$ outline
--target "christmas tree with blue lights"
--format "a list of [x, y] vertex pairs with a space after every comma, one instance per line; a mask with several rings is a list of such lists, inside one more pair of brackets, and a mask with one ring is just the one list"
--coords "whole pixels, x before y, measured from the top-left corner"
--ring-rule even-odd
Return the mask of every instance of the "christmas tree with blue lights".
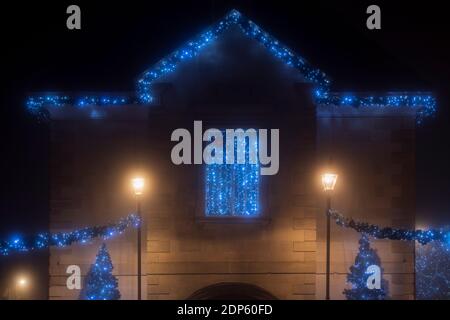
[[86, 277], [84, 286], [80, 294], [80, 300], [119, 300], [121, 296], [118, 287], [118, 279], [112, 274], [113, 266], [111, 259], [105, 244], [102, 244], [96, 258], [95, 263], [91, 265], [90, 269]]
[[[381, 267], [381, 261], [375, 249], [371, 248], [368, 236], [363, 233], [359, 242], [359, 252], [355, 259], [355, 263], [350, 268], [350, 273], [347, 274], [347, 282], [351, 284], [351, 289], [345, 289], [343, 292], [348, 300], [384, 300], [388, 298], [388, 286], [387, 281], [382, 278], [383, 270]], [[367, 283], [371, 273], [367, 272], [369, 267], [374, 265], [380, 268], [381, 285], [379, 290], [376, 288], [370, 289]]]

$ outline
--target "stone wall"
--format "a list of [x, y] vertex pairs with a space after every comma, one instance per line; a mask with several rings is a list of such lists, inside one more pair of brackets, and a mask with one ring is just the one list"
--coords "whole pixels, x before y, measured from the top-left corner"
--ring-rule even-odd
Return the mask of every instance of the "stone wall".
[[[85, 225], [101, 224], [117, 219], [133, 210], [135, 205], [129, 186], [129, 179], [136, 168], [147, 173], [149, 186], [143, 198], [143, 209], [145, 236], [143, 250], [144, 296], [150, 299], [184, 299], [203, 287], [220, 282], [239, 282], [257, 285], [280, 299], [315, 299], [317, 190], [310, 187], [314, 182], [316, 131], [315, 111], [308, 94], [308, 87], [299, 87], [296, 100], [299, 110], [280, 109], [273, 117], [274, 105], [249, 106], [245, 109], [230, 113], [226, 111], [210, 113], [214, 106], [197, 104], [194, 112], [167, 113], [164, 107], [152, 109], [147, 118], [121, 120], [117, 118], [98, 120], [68, 120], [54, 119], [52, 124], [51, 205], [51, 230], [57, 231]], [[239, 126], [245, 127], [280, 128], [280, 170], [277, 176], [262, 176], [261, 195], [263, 208], [261, 217], [253, 219], [237, 219], [225, 221], [218, 218], [206, 219], [202, 209], [204, 183], [203, 178], [204, 166], [174, 166], [170, 159], [171, 146], [170, 135], [173, 130], [180, 127], [192, 129], [194, 119], [203, 119], [205, 128], [213, 126], [220, 128]], [[100, 242], [89, 245], [76, 245], [66, 249], [52, 249], [50, 261], [50, 299], [76, 298], [79, 293], [65, 288], [66, 269], [69, 264], [80, 264], [84, 275], [93, 261]], [[115, 267], [114, 273], [118, 276], [123, 299], [136, 298], [136, 240], [135, 230], [129, 230], [124, 234], [107, 242]], [[124, 114], [131, 110], [123, 107]]]
[[[256, 42], [236, 31], [215, 42], [195, 58], [179, 65], [177, 70], [154, 85], [155, 103], [149, 107], [140, 105], [74, 108], [68, 107], [52, 108], [51, 216], [51, 230], [58, 231], [86, 225], [103, 224], [132, 212], [136, 206], [129, 184], [134, 172], [146, 172], [148, 186], [143, 197], [144, 237], [143, 245], [144, 297], [151, 299], [185, 299], [201, 288], [222, 282], [248, 283], [260, 287], [280, 299], [324, 299], [324, 222], [325, 200], [320, 183], [320, 174], [331, 155], [340, 175], [332, 206], [348, 215], [375, 223], [409, 227], [414, 226], [414, 115], [403, 109], [370, 111], [355, 108], [314, 106], [311, 97], [312, 88], [294, 68], [290, 68], [274, 57]], [[203, 166], [174, 166], [170, 160], [172, 130], [185, 127], [192, 132], [194, 120], [202, 120], [204, 128], [280, 128], [280, 170], [276, 176], [263, 176], [261, 186], [262, 214], [259, 218], [224, 220], [205, 217], [203, 207]], [[377, 240], [373, 245], [379, 250], [393, 298], [413, 298], [413, 249], [408, 244]], [[49, 290], [51, 299], [77, 298], [78, 293], [65, 288], [66, 267], [71, 264], [80, 264], [84, 275], [94, 260], [100, 241], [90, 245], [76, 245], [66, 249], [51, 249]], [[124, 234], [107, 242], [124, 299], [136, 299], [136, 232], [129, 230]], [[345, 275], [357, 252], [358, 234], [333, 226], [332, 243], [332, 298], [340, 299], [345, 285]], [[91, 119], [90, 114], [100, 115], [100, 119]]]
[[[177, 119], [171, 118], [169, 128], [165, 116], [151, 116], [150, 125], [153, 129], [149, 138], [151, 146], [159, 146], [156, 152], [161, 158], [154, 162], [166, 167], [158, 172], [158, 191], [150, 196], [153, 200], [147, 211], [147, 255], [146, 268], [149, 299], [184, 299], [203, 287], [222, 282], [239, 282], [257, 285], [280, 299], [315, 299], [316, 245], [316, 190], [309, 187], [313, 182], [313, 171], [315, 155], [316, 129], [315, 113], [311, 102], [307, 101], [304, 88], [299, 98], [305, 107], [293, 112], [280, 111], [275, 117], [272, 112], [273, 106], [259, 106], [259, 112], [248, 118], [243, 109], [238, 115], [217, 111], [212, 115], [207, 113], [215, 106], [196, 106], [196, 115], [184, 114]], [[174, 166], [169, 163], [170, 148], [159, 140], [161, 135], [170, 135], [170, 130], [179, 127], [191, 129], [194, 119], [203, 119], [204, 127], [216, 126], [220, 128], [231, 124], [252, 127], [280, 128], [280, 170], [277, 176], [263, 176], [261, 189], [263, 213], [260, 218], [235, 219], [228, 221], [222, 218], [206, 218], [202, 209], [204, 183], [202, 166]]]
[[[78, 120], [74, 121], [64, 120], [54, 120], [52, 124], [51, 165], [50, 163], [51, 182], [50, 200], [51, 204], [50, 221], [50, 230], [55, 232], [69, 230], [85, 226], [102, 225], [115, 221], [135, 210], [135, 201], [132, 195], [129, 179], [135, 167], [143, 156], [139, 151], [140, 137], [144, 138], [147, 129], [145, 121], [110, 121]], [[84, 277], [95, 258], [96, 254], [101, 244], [101, 240], [88, 244], [77, 244], [64, 249], [54, 248], [50, 250], [49, 272], [50, 276], [49, 289], [49, 299], [78, 299], [79, 290], [68, 290], [66, 286], [67, 275], [66, 270], [69, 265], [80, 265]], [[136, 298], [136, 231], [127, 229], [127, 232], [106, 242], [114, 264], [114, 274], [118, 276], [122, 297], [126, 299]]]
[[[102, 224], [119, 218], [134, 210], [135, 204], [128, 182], [136, 168], [148, 174], [148, 188], [143, 198], [144, 234], [143, 246], [144, 296], [150, 299], [184, 299], [203, 287], [222, 282], [239, 282], [257, 285], [280, 299], [324, 299], [325, 277], [324, 241], [325, 221], [325, 200], [320, 184], [320, 174], [331, 156], [339, 177], [332, 203], [334, 207], [344, 214], [361, 220], [388, 226], [414, 227], [414, 118], [409, 114], [385, 117], [368, 114], [356, 117], [341, 112], [318, 110], [317, 119], [311, 106], [293, 112], [282, 112], [270, 119], [268, 127], [280, 127], [280, 170], [278, 175], [262, 178], [262, 218], [226, 222], [217, 219], [205, 219], [202, 212], [203, 166], [174, 166], [170, 160], [170, 133], [177, 127], [190, 128], [196, 115], [204, 119], [205, 127], [218, 124], [216, 118], [223, 119], [225, 124], [235, 121], [233, 117], [204, 115], [199, 107], [195, 116], [180, 115], [175, 117], [155, 108], [147, 119], [107, 120], [55, 120], [52, 124], [51, 203], [51, 231], [59, 231], [86, 225]], [[384, 240], [372, 241], [380, 255], [392, 298], [411, 299], [414, 295], [413, 244]], [[49, 287], [51, 299], [77, 298], [79, 291], [69, 291], [65, 286], [67, 265], [80, 264], [84, 275], [93, 261], [101, 241], [86, 245], [76, 245], [66, 249], [51, 249], [49, 266], [50, 280]], [[331, 279], [332, 299], [343, 299], [342, 291], [346, 285], [345, 276], [358, 251], [358, 233], [332, 225]], [[134, 299], [136, 295], [136, 232], [129, 230], [124, 234], [107, 242], [124, 299]], [[268, 116], [263, 112], [249, 123], [264, 123]]]
[[[201, 288], [221, 282], [239, 282], [257, 285], [280, 299], [323, 299], [325, 286], [325, 235], [324, 197], [320, 184], [320, 174], [331, 156], [339, 177], [332, 203], [333, 207], [354, 218], [383, 225], [414, 227], [414, 118], [410, 115], [383, 117], [367, 114], [357, 117], [340, 112], [319, 110], [316, 118], [312, 107], [300, 109], [297, 113], [287, 112], [270, 117], [271, 108], [247, 118], [240, 113], [241, 124], [280, 129], [280, 170], [278, 175], [262, 179], [263, 217], [256, 219], [244, 219], [237, 221], [204, 218], [202, 210], [203, 166], [174, 166], [170, 160], [170, 133], [177, 127], [191, 128], [194, 119], [205, 119], [204, 126], [225, 125], [238, 121], [232, 116], [208, 115], [204, 113], [210, 106], [197, 107], [195, 115], [181, 114], [176, 116], [156, 107], [146, 119], [108, 120], [54, 120], [52, 124], [51, 175], [51, 231], [60, 231], [86, 225], [102, 224], [119, 218], [134, 210], [135, 204], [129, 184], [132, 174], [138, 170], [147, 174], [148, 187], [143, 198], [144, 239], [144, 297], [151, 299], [184, 299]], [[392, 298], [409, 299], [414, 298], [414, 247], [408, 243], [383, 240], [372, 241], [380, 256]], [[65, 288], [67, 265], [80, 264], [84, 276], [93, 261], [101, 241], [87, 245], [75, 245], [65, 249], [51, 249], [49, 294], [51, 299], [77, 299], [79, 292]], [[343, 299], [342, 291], [346, 285], [345, 276], [357, 253], [359, 240], [357, 232], [332, 225], [331, 278], [332, 299]], [[122, 235], [107, 242], [124, 299], [136, 299], [136, 231], [129, 230]], [[311, 105], [302, 94], [302, 105]]]
[[[359, 115], [355, 117], [354, 110], [324, 108], [318, 110], [318, 157], [327, 160], [331, 155], [333, 164], [339, 175], [331, 206], [343, 214], [355, 219], [385, 226], [415, 228], [415, 125], [414, 116], [404, 110], [394, 114], [386, 113], [382, 115], [369, 112], [358, 111]], [[378, 251], [389, 287], [390, 296], [394, 299], [414, 299], [414, 243], [386, 240], [373, 240], [372, 244]], [[359, 235], [354, 231], [332, 224], [331, 263], [331, 298], [336, 299], [344, 299], [342, 292], [346, 284], [346, 274], [353, 263], [358, 250]], [[325, 284], [325, 198], [318, 221], [318, 260], [317, 291], [319, 296], [324, 296]]]

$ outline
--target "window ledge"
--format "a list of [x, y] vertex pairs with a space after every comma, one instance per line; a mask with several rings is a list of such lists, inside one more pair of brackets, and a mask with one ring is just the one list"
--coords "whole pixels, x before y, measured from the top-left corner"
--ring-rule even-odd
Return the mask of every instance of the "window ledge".
[[230, 217], [224, 216], [211, 216], [207, 217], [203, 216], [204, 217], [196, 217], [195, 220], [198, 223], [209, 223], [232, 224], [269, 224], [271, 220], [272, 219], [270, 219], [266, 217], [238, 217], [234, 216]]

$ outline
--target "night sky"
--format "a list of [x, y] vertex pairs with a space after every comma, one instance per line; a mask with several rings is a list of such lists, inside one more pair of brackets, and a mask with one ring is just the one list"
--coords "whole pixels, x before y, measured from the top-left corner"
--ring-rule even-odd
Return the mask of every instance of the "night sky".
[[[321, 1], [165, 1], [162, 6], [154, 1], [77, 1], [44, 1], [22, 2], [7, 6], [2, 3], [0, 60], [2, 81], [1, 94], [2, 130], [0, 166], [2, 185], [0, 200], [0, 240], [16, 233], [31, 233], [46, 230], [48, 224], [49, 194], [48, 166], [49, 134], [48, 126], [39, 123], [25, 112], [24, 103], [27, 93], [35, 91], [133, 91], [136, 78], [148, 67], [234, 8], [238, 10], [325, 72], [333, 79], [333, 91], [374, 91], [419, 90], [432, 91], [438, 99], [438, 112], [434, 119], [429, 119], [417, 129], [417, 213], [419, 222], [435, 226], [450, 225], [450, 156], [449, 152], [450, 122], [449, 108], [450, 94], [450, 50], [448, 13], [442, 1], [428, 1], [415, 4], [409, 1]], [[21, 269], [32, 274], [35, 283], [33, 297], [45, 299], [47, 288], [47, 252], [0, 258], [0, 297], [10, 276]], [[370, 31], [365, 27], [366, 9], [369, 4], [378, 4], [382, 11], [382, 30]], [[66, 27], [66, 7], [77, 3], [82, 9], [82, 31], [69, 31]]]

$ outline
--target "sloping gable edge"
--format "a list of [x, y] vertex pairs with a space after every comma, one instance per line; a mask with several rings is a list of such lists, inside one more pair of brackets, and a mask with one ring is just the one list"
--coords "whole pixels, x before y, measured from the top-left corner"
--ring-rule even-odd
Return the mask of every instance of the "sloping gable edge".
[[196, 56], [207, 46], [233, 25], [237, 25], [242, 31], [248, 37], [256, 40], [264, 46], [268, 51], [287, 65], [298, 69], [306, 81], [315, 84], [317, 90], [325, 91], [329, 86], [331, 82], [324, 72], [312, 66], [303, 58], [282, 44], [276, 39], [262, 29], [252, 21], [248, 19], [238, 11], [233, 9], [222, 19], [202, 33], [186, 43], [177, 50], [166, 56], [149, 69], [145, 71], [137, 82], [137, 88], [138, 98], [141, 103], [151, 103], [153, 99], [151, 88], [153, 82], [164, 75], [175, 71], [179, 63]]

